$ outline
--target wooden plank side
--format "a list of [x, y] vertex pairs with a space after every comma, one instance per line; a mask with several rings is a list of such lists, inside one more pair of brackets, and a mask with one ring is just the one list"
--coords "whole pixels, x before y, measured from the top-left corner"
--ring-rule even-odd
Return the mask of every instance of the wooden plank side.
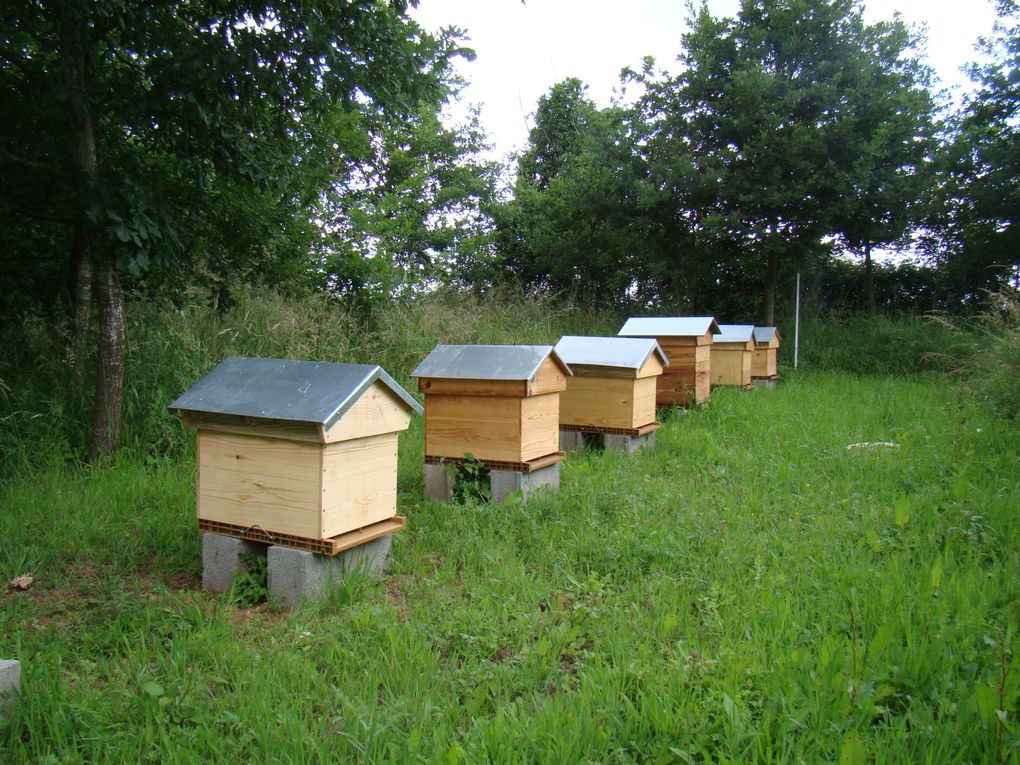
[[397, 433], [393, 432], [330, 444], [323, 450], [322, 471], [322, 497], [321, 538], [330, 538], [393, 517], [396, 513]]
[[534, 379], [528, 383], [528, 396], [534, 396], [563, 391], [566, 387], [567, 376], [550, 354], [541, 365], [535, 375]]
[[575, 377], [613, 378], [624, 379], [634, 379], [638, 376], [636, 370], [630, 368], [599, 365], [582, 365], [576, 364], [571, 366], [573, 376], [566, 379], [566, 389], [569, 389], [570, 381]]
[[331, 443], [406, 430], [409, 424], [411, 413], [407, 406], [387, 385], [377, 380], [365, 391], [359, 399], [324, 435], [325, 443]]
[[752, 353], [752, 370], [751, 372], [753, 377], [766, 377], [770, 375], [768, 371], [768, 349], [760, 348]]
[[528, 382], [524, 380], [494, 380], [419, 378], [418, 383], [419, 392], [431, 395], [462, 395], [512, 397], [522, 397], [527, 395]]
[[200, 518], [248, 527], [256, 525], [266, 530], [308, 537], [318, 537], [320, 529], [320, 445], [261, 437], [202, 430], [198, 432], [201, 458], [198, 497], [198, 512]]
[[321, 437], [318, 424], [313, 423], [190, 411], [182, 411], [182, 420], [186, 426], [206, 430], [266, 437], [271, 438], [320, 443]]
[[675, 405], [686, 406], [694, 402], [696, 377], [693, 364], [689, 365], [671, 364], [664, 374], [656, 378], [657, 386], [656, 400], [658, 406], [670, 406]]
[[718, 344], [712, 348], [711, 356], [710, 373], [711, 383], [717, 385], [741, 385], [741, 359], [742, 351], [732, 350], [724, 345]]
[[560, 393], [550, 393], [521, 399], [521, 422], [520, 461], [525, 462], [557, 452], [559, 448], [559, 405]]
[[467, 452], [478, 459], [521, 462], [521, 402], [527, 399], [493, 396], [481, 397], [425, 394], [425, 455], [441, 457], [463, 458]]
[[652, 353], [648, 359], [635, 376], [639, 379], [657, 376], [662, 374], [666, 368], [657, 353]]
[[633, 388], [632, 411], [631, 418], [632, 424], [628, 427], [639, 428], [655, 423], [656, 411], [656, 391], [658, 375], [651, 377], [646, 377], [635, 381]]
[[[559, 411], [559, 422], [563, 424], [595, 426], [615, 428], [633, 428], [634, 391], [637, 380], [612, 377], [573, 377], [568, 379], [566, 390], [560, 394]], [[652, 383], [652, 389], [654, 392], [654, 378], [648, 378]]]

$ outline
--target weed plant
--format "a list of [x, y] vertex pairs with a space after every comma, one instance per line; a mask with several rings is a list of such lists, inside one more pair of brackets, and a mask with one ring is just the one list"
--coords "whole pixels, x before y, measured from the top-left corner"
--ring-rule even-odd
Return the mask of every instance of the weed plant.
[[24, 699], [0, 726], [4, 762], [323, 762], [762, 763], [835, 762], [1004, 763], [1017, 759], [1018, 675], [1020, 440], [1016, 429], [979, 403], [961, 399], [937, 379], [853, 376], [836, 372], [790, 373], [776, 390], [716, 391], [707, 410], [666, 415], [655, 449], [632, 456], [600, 451], [572, 454], [563, 467], [561, 491], [497, 506], [472, 498], [451, 506], [422, 500], [421, 417], [401, 440], [399, 502], [409, 528], [394, 538], [391, 575], [381, 583], [353, 576], [318, 604], [290, 610], [237, 605], [199, 590], [199, 537], [194, 523], [193, 463], [186, 451], [154, 462], [134, 451], [114, 465], [82, 470], [62, 462], [7, 480], [0, 495], [0, 581], [29, 572], [37, 578], [31, 590], [0, 595], [0, 654], [22, 660]]

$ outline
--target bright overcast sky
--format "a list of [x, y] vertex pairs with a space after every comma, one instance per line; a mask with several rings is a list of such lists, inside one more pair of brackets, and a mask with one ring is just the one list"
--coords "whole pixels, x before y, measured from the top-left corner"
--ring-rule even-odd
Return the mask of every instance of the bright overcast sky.
[[[422, 0], [412, 14], [424, 28], [434, 30], [452, 25], [465, 31], [478, 58], [460, 66], [461, 75], [470, 82], [462, 100], [482, 106], [482, 124], [500, 159], [524, 145], [538, 99], [556, 83], [574, 75], [589, 85], [589, 94], [599, 106], [608, 106], [623, 67], [639, 68], [645, 55], [655, 57], [658, 67], [675, 70], [686, 14], [684, 0], [527, 0]], [[888, 19], [898, 10], [907, 23], [927, 25], [927, 58], [945, 87], [966, 88], [968, 81], [959, 69], [973, 58], [976, 39], [991, 32], [995, 16], [992, 0], [873, 0], [864, 4], [869, 21]], [[738, 0], [709, 0], [709, 8], [717, 15], [734, 15], [739, 5]]]

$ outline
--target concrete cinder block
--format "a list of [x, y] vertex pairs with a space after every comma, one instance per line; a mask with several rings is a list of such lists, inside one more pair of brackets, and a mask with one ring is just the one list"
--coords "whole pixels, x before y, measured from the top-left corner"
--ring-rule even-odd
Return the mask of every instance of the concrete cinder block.
[[291, 607], [297, 605], [301, 600], [323, 598], [328, 592], [331, 584], [335, 584], [351, 571], [360, 571], [377, 578], [382, 577], [388, 566], [392, 536], [388, 535], [345, 551], [335, 556], [325, 556], [308, 551], [274, 545], [269, 546], [267, 556], [268, 582], [268, 599], [272, 602]]
[[20, 662], [16, 660], [0, 660], [0, 715], [9, 710], [13, 705], [21, 690], [21, 671]]
[[491, 470], [489, 474], [491, 500], [495, 503], [502, 503], [512, 492], [520, 490], [522, 494], [522, 498], [525, 504], [535, 492], [542, 489], [558, 490], [560, 483], [560, 463], [558, 462], [530, 473], [500, 470]]
[[444, 465], [424, 464], [424, 494], [426, 499], [447, 503], [452, 501], [455, 482], [455, 474]]
[[202, 563], [203, 567], [202, 582], [203, 589], [217, 593], [225, 592], [230, 589], [235, 574], [246, 570], [241, 555], [250, 554], [265, 554], [266, 545], [208, 532], [202, 532]]
[[560, 430], [559, 435], [559, 447], [560, 451], [569, 452], [583, 450], [586, 446], [586, 441], [585, 434], [580, 432]]
[[641, 436], [632, 436], [612, 434], [606, 434], [603, 436], [605, 449], [618, 449], [624, 451], [628, 454], [632, 454], [643, 448], [651, 448], [655, 446], [656, 440], [656, 434], [654, 431]]
[[752, 381], [755, 387], [769, 389], [774, 389], [776, 386], [776, 381], [773, 379], [753, 379]]

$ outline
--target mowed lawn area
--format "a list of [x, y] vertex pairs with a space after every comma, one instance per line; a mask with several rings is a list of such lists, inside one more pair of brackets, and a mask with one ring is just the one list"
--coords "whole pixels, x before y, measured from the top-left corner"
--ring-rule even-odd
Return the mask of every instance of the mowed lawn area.
[[664, 415], [656, 449], [633, 456], [594, 452], [571, 455], [563, 469], [561, 490], [529, 502], [436, 504], [421, 499], [422, 423], [418, 417], [401, 439], [400, 506], [409, 527], [393, 541], [391, 575], [381, 582], [352, 576], [324, 603], [292, 610], [238, 605], [200, 591], [200, 541], [194, 517], [193, 456], [177, 461], [129, 459], [101, 468], [52, 467], [8, 480], [0, 494], [0, 575], [35, 577], [25, 592], [4, 587], [0, 596], [0, 657], [22, 660], [24, 700], [0, 725], [2, 762], [324, 762], [563, 763], [840, 762], [994, 763], [1016, 761], [1020, 598], [1020, 430], [960, 397], [944, 381], [817, 372], [788, 375], [775, 390], [716, 391], [707, 410]]

